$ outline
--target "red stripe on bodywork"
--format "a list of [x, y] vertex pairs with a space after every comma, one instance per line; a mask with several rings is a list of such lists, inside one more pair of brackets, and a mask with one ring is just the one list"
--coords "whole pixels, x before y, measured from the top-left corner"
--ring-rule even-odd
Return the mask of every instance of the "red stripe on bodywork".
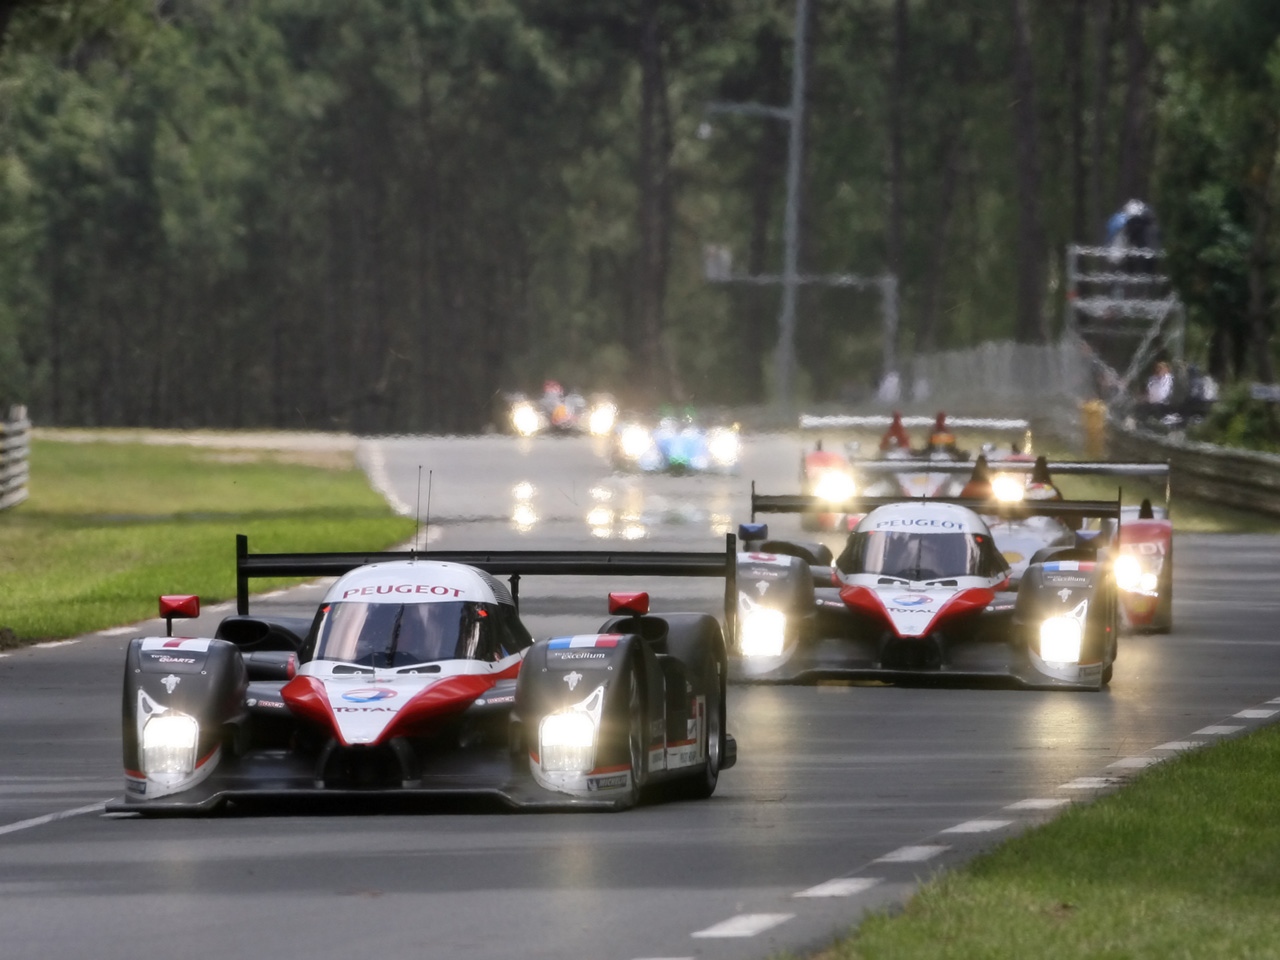
[[405, 704], [387, 726], [374, 743], [381, 743], [394, 737], [412, 733], [417, 728], [433, 724], [437, 720], [460, 713], [466, 709], [481, 695], [491, 688], [498, 678], [494, 675], [462, 675], [444, 679], [424, 689]]
[[945, 602], [937, 612], [921, 635], [926, 635], [938, 624], [942, 621], [981, 611], [995, 599], [995, 591], [984, 587], [976, 587], [961, 591]]
[[[987, 606], [996, 597], [993, 590], [983, 587], [962, 590], [944, 602], [921, 632], [910, 636], [925, 636], [944, 620], [979, 611]], [[875, 617], [888, 624], [897, 636], [904, 637], [895, 624], [878, 592], [862, 585], [846, 585], [840, 592], [841, 599], [853, 610]]]
[[281, 688], [282, 697], [291, 710], [297, 715], [331, 731], [340, 742], [346, 745], [346, 741], [342, 736], [324, 685], [319, 679], [309, 676], [296, 676]]

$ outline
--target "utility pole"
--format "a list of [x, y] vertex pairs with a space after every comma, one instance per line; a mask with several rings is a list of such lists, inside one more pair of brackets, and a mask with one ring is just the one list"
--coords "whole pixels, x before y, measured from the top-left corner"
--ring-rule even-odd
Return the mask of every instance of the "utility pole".
[[713, 246], [707, 249], [707, 277], [711, 282], [781, 285], [782, 293], [775, 363], [776, 402], [781, 413], [789, 414], [795, 411], [795, 380], [796, 362], [795, 339], [797, 290], [807, 284], [878, 289], [881, 294], [885, 344], [885, 370], [895, 369], [896, 363], [892, 343], [897, 324], [897, 280], [891, 273], [869, 278], [852, 274], [804, 275], [799, 272], [800, 183], [803, 164], [803, 142], [809, 0], [796, 0], [790, 104], [786, 108], [755, 103], [711, 102], [705, 108], [707, 114], [729, 114], [755, 116], [784, 121], [789, 124], [783, 240], [784, 246], [782, 274], [778, 275], [744, 275], [731, 273], [732, 258], [726, 248]]

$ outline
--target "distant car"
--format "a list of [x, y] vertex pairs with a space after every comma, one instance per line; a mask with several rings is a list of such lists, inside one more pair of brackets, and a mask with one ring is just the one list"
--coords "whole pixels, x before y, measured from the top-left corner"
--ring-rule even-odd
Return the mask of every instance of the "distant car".
[[[1023, 419], [951, 417], [942, 412], [933, 417], [914, 417], [871, 415], [800, 416], [800, 429], [835, 431], [884, 429], [875, 458], [864, 457], [861, 443], [847, 443], [841, 453], [832, 450], [820, 440], [801, 457], [801, 491], [829, 504], [857, 495], [875, 497], [934, 497], [957, 496], [963, 483], [951, 470], [934, 466], [969, 462], [970, 452], [959, 449], [951, 429], [973, 429], [991, 432], [1016, 432], [1021, 440], [1001, 449], [992, 443], [983, 445], [986, 456], [1015, 456], [1029, 445], [1029, 422]], [[800, 517], [805, 530], [842, 530], [843, 519], [838, 513], [819, 510]], [[929, 427], [929, 432], [918, 447], [913, 447], [906, 431], [909, 427]]]
[[[712, 794], [720, 772], [734, 765], [737, 746], [725, 727], [726, 646], [716, 618], [694, 613], [650, 614], [646, 593], [610, 593], [610, 617], [597, 633], [534, 640], [517, 615], [517, 596], [493, 575], [552, 574], [730, 576], [735, 562], [732, 537], [726, 551], [715, 553], [612, 553], [540, 551], [457, 554], [249, 554], [245, 538], [238, 539], [239, 614], [223, 619], [213, 637], [146, 636], [130, 641], [125, 662], [123, 743], [126, 793], [113, 811], [156, 813], [212, 810], [228, 801], [329, 795], [357, 799], [385, 796], [488, 794], [516, 807], [590, 806], [619, 809], [664, 790], [699, 798]], [[336, 575], [314, 618], [248, 616], [249, 577]], [[161, 615], [169, 618], [199, 615], [197, 597], [161, 597]]]
[[635, 419], [621, 421], [614, 435], [611, 456], [615, 469], [626, 472], [663, 473], [676, 475], [695, 474], [733, 474], [737, 472], [741, 451], [741, 439], [739, 425], [704, 427], [691, 418], [672, 417], [662, 417], [653, 428]]
[[[1107, 545], [1096, 538], [1045, 548], [1032, 557], [1016, 587], [999, 544], [979, 509], [1006, 516], [1118, 520], [1121, 504], [1107, 501], [1035, 501], [1012, 504], [920, 498], [867, 499], [844, 505], [857, 519], [838, 558], [825, 545], [769, 539], [766, 524], [744, 524], [736, 577], [740, 603], [734, 665], [735, 677], [748, 682], [809, 682], [829, 678], [867, 679], [901, 683], [999, 681], [1027, 687], [1099, 689], [1111, 681], [1118, 643], [1116, 589]], [[803, 512], [813, 506], [811, 497], [758, 495], [752, 492], [752, 512]]]
[[543, 393], [535, 400], [521, 393], [510, 394], [505, 397], [505, 428], [520, 436], [530, 437], [542, 434], [588, 434], [594, 436], [608, 436], [614, 428], [618, 412], [617, 405], [611, 397], [604, 395], [594, 395], [589, 399], [577, 391], [566, 392], [557, 382], [549, 381], [544, 385]]

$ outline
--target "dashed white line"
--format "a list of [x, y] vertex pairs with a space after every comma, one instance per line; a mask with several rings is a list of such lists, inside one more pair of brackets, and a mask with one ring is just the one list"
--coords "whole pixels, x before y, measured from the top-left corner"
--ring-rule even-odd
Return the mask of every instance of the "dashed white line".
[[90, 813], [100, 812], [104, 809], [105, 800], [94, 804], [20, 821], [0, 827], [0, 835], [19, 831]]
[[878, 863], [921, 862], [933, 858], [950, 848], [944, 845], [922, 845], [918, 846], [905, 846], [872, 861]]
[[1161, 762], [1162, 758], [1157, 757], [1139, 756], [1126, 757], [1108, 764], [1108, 768], [1135, 769], [1141, 769], [1155, 764]]
[[1181, 751], [1195, 748], [1203, 745], [1204, 741], [1170, 741], [1152, 748], [1156, 750]]
[[1044, 810], [1053, 809], [1071, 803], [1067, 798], [1031, 798], [1016, 802], [1003, 808], [1010, 811], [1033, 810]]
[[1014, 822], [1010, 820], [970, 820], [940, 831], [944, 834], [966, 834], [992, 832], [1009, 826]]
[[838, 878], [814, 886], [794, 894], [792, 898], [811, 898], [844, 897], [854, 896], [875, 886], [880, 882], [880, 878]]
[[741, 914], [700, 931], [694, 932], [691, 936], [697, 938], [741, 938], [752, 937], [792, 919], [796, 915], [792, 913], [764, 913], [762, 914]]
[[1228, 735], [1236, 733], [1244, 729], [1244, 726], [1232, 725], [1211, 725], [1195, 731], [1193, 735]]
[[1108, 777], [1080, 777], [1061, 785], [1060, 789], [1078, 790], [1097, 789], [1102, 789], [1113, 785], [1118, 781], [1114, 778]]
[[1236, 713], [1232, 717], [1243, 719], [1266, 719], [1275, 716], [1280, 710], [1246, 709]]
[[1277, 697], [1265, 702], [1269, 704], [1280, 704], [1280, 697]]
[[81, 642], [77, 639], [69, 639], [71, 640], [48, 641], [32, 645], [30, 649], [46, 649], [77, 644]]
[[99, 631], [97, 632], [99, 636], [109, 637], [120, 636], [137, 631], [134, 625], [126, 625]]

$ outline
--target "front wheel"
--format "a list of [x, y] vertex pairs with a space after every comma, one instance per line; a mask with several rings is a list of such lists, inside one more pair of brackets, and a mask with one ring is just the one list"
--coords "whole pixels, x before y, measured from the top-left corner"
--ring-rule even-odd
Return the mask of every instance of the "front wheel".
[[691, 799], [706, 799], [715, 792], [723, 759], [725, 706], [723, 664], [709, 651], [705, 658], [701, 673], [705, 683], [704, 763], [694, 774], [680, 782], [674, 792], [679, 796]]
[[624, 805], [628, 807], [636, 805], [640, 801], [646, 778], [647, 751], [646, 728], [643, 692], [636, 665], [632, 662], [628, 667], [626, 680], [627, 688], [627, 732], [628, 754], [630, 769], [630, 789]]

